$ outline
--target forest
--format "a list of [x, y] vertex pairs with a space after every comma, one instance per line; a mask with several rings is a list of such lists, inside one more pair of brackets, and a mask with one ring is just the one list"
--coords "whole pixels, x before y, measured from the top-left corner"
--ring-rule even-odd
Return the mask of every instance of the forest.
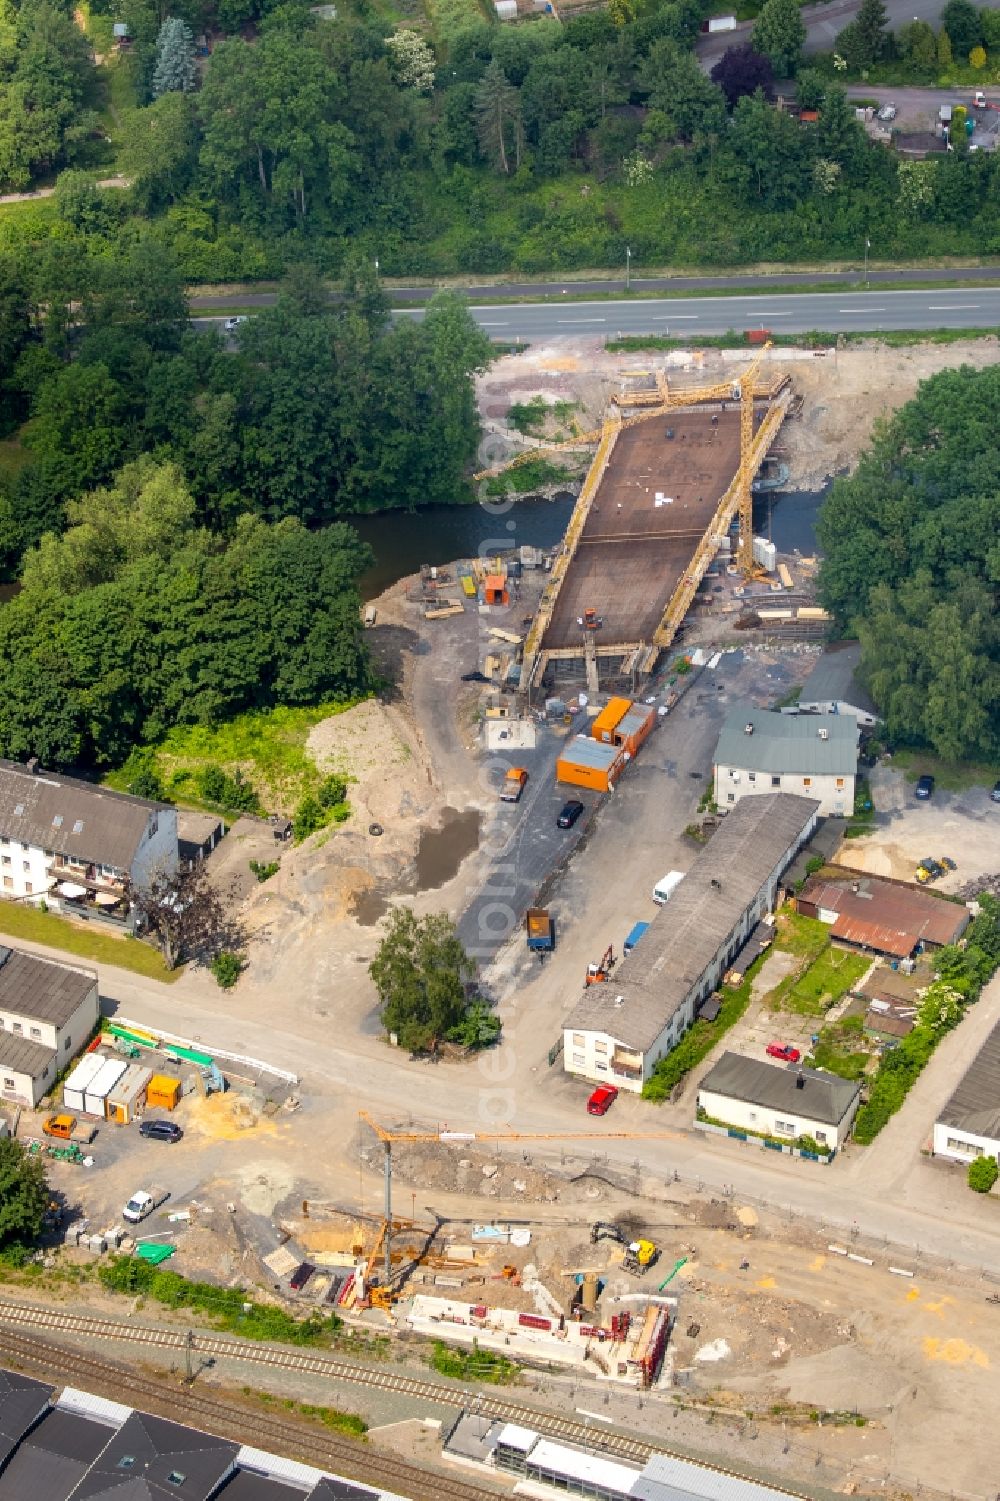
[[[987, 82], [1000, 55], [1000, 23], [995, 9], [948, 0], [939, 32], [918, 21], [889, 33], [882, 0], [869, 0], [837, 40], [844, 53], [801, 61], [802, 26], [796, 0], [765, 0], [749, 43], [731, 50], [708, 79], [692, 50], [708, 0], [619, 0], [562, 22], [542, 17], [500, 26], [486, 0], [342, 1], [333, 18], [295, 0], [107, 0], [83, 9], [88, 38], [74, 25], [68, 0], [1, 0], [0, 65], [8, 80], [0, 110], [0, 182], [11, 189], [56, 181], [55, 195], [0, 212], [0, 251], [21, 262], [49, 238], [98, 261], [144, 241], [170, 253], [189, 282], [272, 277], [305, 260], [326, 275], [339, 275], [353, 252], [395, 277], [622, 266], [627, 245], [636, 264], [731, 266], [758, 260], [819, 260], [860, 254], [867, 238], [883, 258], [1000, 251], [1000, 155], [957, 149], [928, 161], [911, 161], [866, 138], [840, 83], [892, 63], [908, 77], [939, 79], [960, 64]], [[772, 107], [781, 91], [796, 93], [806, 119]], [[111, 36], [114, 23], [127, 29], [127, 46], [119, 52]]]
[[858, 634], [862, 644], [862, 671], [895, 743], [929, 748], [946, 760], [995, 761], [1000, 750], [1000, 612], [996, 601], [1000, 576], [1000, 450], [996, 442], [996, 414], [1000, 400], [1000, 365], [977, 371], [967, 367], [942, 371], [922, 384], [916, 397], [879, 428], [853, 476], [837, 480], [819, 518], [818, 536], [823, 558], [820, 576], [820, 595], [843, 629]]

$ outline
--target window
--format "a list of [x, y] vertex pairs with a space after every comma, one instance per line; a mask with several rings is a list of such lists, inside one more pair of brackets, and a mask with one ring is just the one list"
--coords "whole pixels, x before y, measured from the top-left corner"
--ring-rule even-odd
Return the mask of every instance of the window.
[[572, 1039], [574, 1047], [582, 1048], [585, 1044], [585, 1040], [583, 1034], [578, 1033], [574, 1033]]
[[3, 878], [3, 884], [4, 888], [9, 889], [13, 888], [13, 882], [12, 877], [4, 875]]
[[70, 1050], [72, 1043], [72, 1039], [69, 1037], [67, 1037], [64, 1042], [64, 1051]]
[[594, 1050], [596, 1054], [607, 1055], [608, 1051], [608, 1043], [605, 1041], [595, 1041], [594, 1046]]
[[771, 786], [774, 788], [780, 788], [781, 782], [780, 775], [772, 775], [771, 780]]
[[57, 813], [52, 820], [52, 827], [59, 829], [63, 826], [63, 816]]
[[957, 1138], [947, 1138], [947, 1145], [948, 1150], [957, 1152], [965, 1155], [978, 1157], [984, 1155], [984, 1148], [974, 1143]]
[[817, 1129], [815, 1132], [815, 1140], [819, 1143], [827, 1143], [827, 1132]]
[[118, 1462], [117, 1467], [124, 1470], [132, 1468], [135, 1464], [135, 1457], [130, 1455], [123, 1455]]
[[25, 889], [27, 894], [33, 894], [33, 883], [28, 880], [25, 884]]
[[812, 781], [811, 777], [803, 777], [803, 786], [807, 787], [811, 785]]
[[606, 1062], [602, 1062], [598, 1061], [595, 1065], [597, 1071], [602, 1072], [607, 1072], [608, 1068], [608, 1064]]
[[156, 835], [158, 828], [158, 814], [154, 812], [151, 816], [149, 824], [148, 834], [150, 838]]
[[775, 1134], [790, 1137], [795, 1137], [796, 1133], [796, 1128], [794, 1123], [780, 1120], [776, 1118], [774, 1125]]
[[14, 813], [17, 817], [23, 815], [24, 811], [24, 803], [20, 803], [15, 806]]
[[75, 820], [72, 830], [73, 834], [78, 834], [82, 833], [84, 825], [82, 820]]
[[748, 780], [751, 782], [755, 782], [756, 778], [756, 772], [752, 771], [748, 773]]
[[21, 848], [23, 852], [28, 852], [31, 846], [27, 843], [21, 842]]
[[41, 1039], [41, 1033], [40, 1028], [32, 1026], [30, 1029], [30, 1035], [32, 1038]]
[[574, 1053], [572, 1059], [574, 1067], [581, 1068], [585, 1067], [585, 1058], [583, 1053]]
[[22, 870], [26, 873], [30, 871], [31, 867], [29, 860], [22, 860]]
[[845, 779], [839, 776], [836, 780], [836, 788], [843, 788], [845, 784]]
[[12, 1031], [16, 1034], [23, 1035], [23, 1026], [21, 1022], [14, 1021], [12, 1024]]
[[48, 1077], [49, 1073], [49, 1067], [50, 1066], [46, 1065], [42, 1072], [41, 1078], [45, 1079]]
[[16, 1087], [15, 1078], [5, 1076], [3, 1081], [5, 1089], [12, 1090]]
[[727, 802], [731, 803], [735, 802], [735, 793], [727, 793]]
[[186, 1480], [186, 1476], [181, 1472], [174, 1470], [167, 1477], [167, 1484], [177, 1487], [182, 1486]]
[[2, 858], [2, 862], [4, 866], [9, 867], [13, 864], [10, 856], [4, 855]]
[[751, 1122], [755, 1122], [757, 1119], [757, 1113], [754, 1111], [748, 1111], [748, 1117]]

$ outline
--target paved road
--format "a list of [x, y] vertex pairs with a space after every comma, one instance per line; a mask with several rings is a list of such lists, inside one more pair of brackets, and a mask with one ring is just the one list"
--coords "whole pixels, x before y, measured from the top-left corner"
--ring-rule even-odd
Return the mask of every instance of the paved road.
[[[853, 268], [842, 270], [781, 270], [776, 272], [720, 276], [705, 275], [646, 277], [631, 275], [630, 288], [644, 294], [660, 291], [671, 293], [728, 290], [755, 292], [799, 286], [856, 286], [863, 276], [863, 247], [859, 246], [862, 257]], [[537, 299], [560, 296], [565, 292], [574, 296], [605, 296], [626, 293], [624, 276], [577, 281], [509, 282], [465, 286], [458, 289], [471, 303], [487, 303], [495, 297]], [[873, 285], [995, 282], [1000, 280], [1000, 263], [951, 268], [913, 266], [888, 269], [869, 267], [868, 281]], [[207, 314], [217, 309], [221, 316], [227, 308], [245, 309], [272, 306], [276, 300], [276, 293], [236, 290], [222, 294], [193, 294], [188, 300], [193, 312]], [[430, 300], [440, 288], [433, 285], [387, 288], [393, 302], [420, 304]], [[906, 90], [906, 95], [933, 95], [940, 101], [937, 90]], [[856, 85], [854, 97], [872, 97], [871, 88], [864, 92]], [[905, 93], [898, 89], [891, 97], [898, 103]]]
[[[858, 12], [860, 0], [830, 0], [830, 3], [805, 8], [802, 16], [807, 33], [804, 51], [810, 53], [832, 50], [837, 36]], [[887, 24], [891, 30], [913, 20], [920, 19], [938, 26], [944, 0], [886, 0]], [[742, 45], [749, 40], [753, 27], [753, 20], [738, 25], [734, 31], [700, 39], [697, 45], [697, 54], [702, 65], [707, 72], [729, 47]]]
[[[480, 305], [470, 307], [474, 319], [499, 342], [533, 342], [561, 337], [611, 339], [624, 335], [656, 334], [687, 338], [766, 328], [783, 334], [819, 330], [830, 333], [947, 328], [993, 328], [1000, 325], [1000, 286], [958, 289], [909, 291], [879, 290], [763, 296], [616, 300]], [[422, 318], [422, 308], [396, 310], [394, 317]], [[196, 323], [220, 323], [220, 317], [201, 316]]]

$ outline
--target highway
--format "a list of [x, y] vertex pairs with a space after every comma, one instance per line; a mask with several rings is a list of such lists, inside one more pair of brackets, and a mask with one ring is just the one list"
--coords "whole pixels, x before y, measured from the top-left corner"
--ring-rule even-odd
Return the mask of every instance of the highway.
[[[814, 330], [833, 332], [957, 328], [993, 328], [1000, 325], [1000, 287], [979, 287], [954, 290], [888, 291], [823, 293], [724, 297], [550, 302], [472, 306], [471, 311], [478, 324], [498, 341], [529, 342], [560, 337], [613, 339], [628, 334], [659, 334], [696, 340], [698, 336], [765, 328], [781, 334]], [[395, 317], [422, 317], [421, 309], [396, 311]]]
[[[613, 299], [580, 301], [560, 301], [471, 305], [472, 316], [491, 337], [502, 343], [536, 342], [560, 337], [614, 339], [624, 335], [655, 334], [697, 341], [699, 336], [764, 328], [776, 333], [799, 333], [812, 330], [832, 333], [949, 328], [996, 329], [1000, 324], [1000, 287], [978, 286], [959, 289], [902, 291], [879, 288], [864, 292], [848, 289], [827, 293], [676, 298]], [[423, 308], [395, 309], [393, 318], [423, 319]], [[198, 324], [223, 323], [224, 314], [195, 316]]]

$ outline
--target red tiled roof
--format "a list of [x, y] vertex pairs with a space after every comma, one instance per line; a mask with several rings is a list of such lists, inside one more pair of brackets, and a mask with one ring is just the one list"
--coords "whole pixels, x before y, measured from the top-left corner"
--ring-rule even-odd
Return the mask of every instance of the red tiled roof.
[[939, 945], [954, 942], [969, 922], [969, 913], [965, 907], [914, 887], [860, 874], [856, 879], [840, 881], [814, 879], [807, 882], [800, 895], [800, 901], [837, 913], [833, 936], [899, 957], [908, 956], [919, 941]]

